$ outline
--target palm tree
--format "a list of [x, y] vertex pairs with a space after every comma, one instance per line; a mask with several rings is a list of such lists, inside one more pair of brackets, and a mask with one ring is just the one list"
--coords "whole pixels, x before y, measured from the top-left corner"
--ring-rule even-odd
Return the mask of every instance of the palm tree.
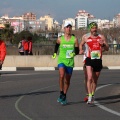
[[14, 32], [13, 26], [12, 28], [11, 25], [9, 23], [5, 23], [7, 24], [4, 24], [5, 28], [3, 28], [2, 33], [2, 37], [5, 42], [10, 44], [11, 43], [12, 43]]

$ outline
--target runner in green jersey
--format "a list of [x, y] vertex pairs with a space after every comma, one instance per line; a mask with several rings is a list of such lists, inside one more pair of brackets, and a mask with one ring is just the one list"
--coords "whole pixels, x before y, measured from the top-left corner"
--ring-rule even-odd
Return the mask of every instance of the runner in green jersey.
[[52, 57], [55, 58], [56, 58], [56, 55], [59, 47], [58, 65], [59, 71], [59, 81], [60, 91], [60, 95], [58, 99], [57, 98], [57, 102], [59, 102], [64, 105], [67, 104], [66, 96], [68, 89], [70, 85], [70, 80], [72, 75], [74, 64], [74, 56], [79, 53], [78, 43], [78, 39], [74, 36], [71, 34], [72, 28], [72, 23], [69, 21], [65, 21], [64, 28], [64, 35], [58, 38], [57, 43], [56, 41], [55, 49], [54, 53]]
[[70, 67], [74, 67], [74, 57], [71, 56], [71, 53], [74, 53], [75, 37], [73, 36], [72, 35], [69, 41], [69, 42], [65, 40], [65, 36], [61, 36], [61, 42], [59, 50], [60, 49], [58, 60], [58, 64], [63, 63], [65, 64], [63, 65]]

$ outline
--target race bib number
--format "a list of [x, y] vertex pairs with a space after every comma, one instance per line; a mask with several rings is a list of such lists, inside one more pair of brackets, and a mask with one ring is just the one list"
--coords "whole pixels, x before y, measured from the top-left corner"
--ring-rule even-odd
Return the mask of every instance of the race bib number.
[[98, 49], [97, 51], [92, 51], [91, 54], [91, 59], [100, 59], [101, 55], [101, 53]]
[[67, 50], [66, 54], [66, 58], [71, 58], [70, 54], [74, 51], [72, 50]]

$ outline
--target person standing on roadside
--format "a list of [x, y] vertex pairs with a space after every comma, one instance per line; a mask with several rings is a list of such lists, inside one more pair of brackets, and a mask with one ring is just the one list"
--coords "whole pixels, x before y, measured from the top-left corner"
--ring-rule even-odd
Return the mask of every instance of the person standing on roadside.
[[33, 55], [32, 50], [32, 37], [30, 35], [27, 39], [29, 43], [28, 55]]
[[74, 36], [71, 34], [72, 30], [72, 22], [68, 21], [65, 21], [64, 28], [64, 35], [63, 35], [57, 39], [55, 47], [54, 53], [52, 57], [52, 58], [56, 58], [56, 55], [59, 47], [58, 65], [59, 71], [59, 81], [60, 95], [57, 100], [58, 103], [59, 101], [62, 105], [66, 105], [67, 103], [66, 95], [68, 91], [70, 84], [70, 80], [72, 75], [74, 64], [74, 56], [78, 54], [79, 52], [79, 48], [78, 39]]
[[2, 67], [6, 54], [6, 46], [4, 41], [3, 40], [2, 41], [0, 37], [0, 69], [1, 71]]
[[24, 55], [29, 55], [29, 42], [27, 37], [26, 41], [25, 39], [23, 43]]
[[20, 41], [18, 45], [19, 54], [22, 55], [24, 55], [24, 49], [23, 44], [24, 46], [25, 37], [23, 36]]
[[98, 27], [97, 23], [93, 22], [92, 22], [88, 25], [90, 32], [90, 33], [83, 35], [82, 40], [79, 46], [80, 51], [79, 54], [83, 54], [84, 53], [83, 46], [86, 42], [87, 47], [88, 45], [88, 50], [86, 52], [86, 56], [85, 63], [87, 75], [87, 85], [88, 95], [88, 99], [87, 103], [90, 104], [94, 101], [94, 94], [97, 86], [97, 82], [101, 71], [102, 69], [102, 49], [104, 48], [105, 51], [108, 51], [109, 49], [108, 43], [107, 42], [104, 36], [105, 35], [98, 34], [97, 29], [98, 31]]

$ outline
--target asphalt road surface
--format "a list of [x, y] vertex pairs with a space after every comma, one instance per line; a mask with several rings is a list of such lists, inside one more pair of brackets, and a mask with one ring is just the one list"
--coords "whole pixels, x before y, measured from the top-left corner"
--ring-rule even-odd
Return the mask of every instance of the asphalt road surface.
[[0, 82], [0, 120], [120, 120], [120, 70], [107, 70], [103, 69], [101, 73], [98, 83], [98, 85], [95, 96], [96, 97], [95, 104], [90, 105], [86, 104], [83, 100], [85, 96], [84, 80], [84, 76], [83, 71], [73, 71], [73, 75], [71, 80], [71, 84], [68, 92], [67, 97], [68, 104], [65, 106], [63, 106], [59, 103], [57, 103], [57, 99], [59, 95], [58, 73], [57, 69], [56, 71], [27, 71], [7, 72], [3, 72], [1, 73]]

